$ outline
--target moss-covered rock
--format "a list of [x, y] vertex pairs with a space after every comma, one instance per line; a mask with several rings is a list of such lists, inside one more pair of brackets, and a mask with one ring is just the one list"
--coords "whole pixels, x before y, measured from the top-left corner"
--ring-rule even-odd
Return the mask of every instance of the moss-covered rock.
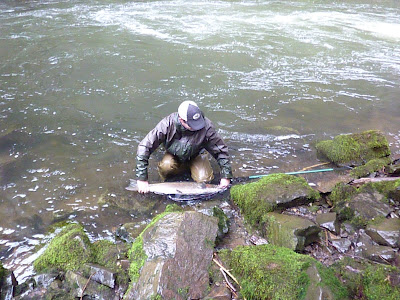
[[399, 180], [389, 181], [385, 181], [370, 183], [365, 184], [358, 189], [359, 192], [371, 192], [376, 191], [384, 195], [386, 200], [390, 199], [397, 202], [400, 202], [400, 178]]
[[166, 299], [203, 299], [208, 292], [209, 282], [209, 269], [218, 228], [218, 222], [217, 218], [191, 211], [185, 212], [166, 212], [156, 217], [135, 242], [130, 252], [131, 266], [130, 273], [132, 281], [132, 287], [125, 296], [126, 299], [149, 299], [159, 294]]
[[230, 224], [230, 220], [229, 219], [226, 215], [222, 209], [217, 206], [216, 206], [214, 207], [213, 208], [213, 216], [217, 218], [218, 218], [218, 238], [222, 238], [224, 235], [228, 233]]
[[329, 160], [339, 166], [359, 166], [370, 160], [380, 158], [386, 157], [390, 155], [390, 150], [388, 142], [385, 136], [379, 131], [372, 130], [356, 134], [342, 135], [337, 136], [332, 140], [320, 141], [316, 146], [317, 151]]
[[330, 267], [331, 271], [340, 276], [341, 280], [347, 289], [350, 299], [400, 299], [400, 288], [397, 282], [400, 275], [400, 271], [395, 267], [388, 266], [372, 263], [366, 260], [358, 260], [347, 257], [342, 258], [344, 259], [338, 261]]
[[70, 224], [63, 228], [61, 232], [55, 237], [52, 240], [43, 254], [36, 259], [34, 263], [34, 267], [37, 272], [42, 272], [53, 268], [63, 270], [76, 270], [83, 264], [90, 261], [92, 257], [92, 251], [89, 239], [85, 233], [83, 227], [79, 224]]
[[358, 166], [351, 170], [350, 175], [355, 178], [367, 177], [369, 175], [373, 173], [383, 169], [391, 163], [391, 159], [389, 157], [385, 157], [383, 158], [373, 159], [369, 161], [364, 165]]
[[231, 197], [241, 210], [246, 220], [252, 225], [261, 228], [264, 222], [264, 216], [277, 208], [284, 208], [306, 204], [320, 197], [319, 193], [314, 190], [309, 186], [304, 178], [291, 175], [281, 174], [272, 174], [262, 178], [258, 181], [246, 184], [233, 186], [231, 189]]
[[339, 280], [333, 276], [325, 276], [325, 278], [329, 278], [330, 282], [325, 281], [314, 282], [310, 277], [308, 270], [317, 264], [316, 260], [306, 255], [298, 254], [286, 248], [269, 245], [260, 245], [258, 246], [240, 246], [231, 251], [227, 250], [222, 250], [219, 255], [225, 265], [231, 269], [233, 274], [238, 280], [241, 286], [240, 294], [247, 299], [304, 299], [309, 292], [309, 287], [312, 280], [314, 286], [322, 285], [326, 286], [333, 285], [337, 287], [333, 294], [338, 291], [345, 294]]
[[349, 220], [354, 225], [359, 228], [364, 227], [372, 222], [376, 221], [377, 218], [384, 217], [392, 210], [389, 199], [398, 202], [400, 201], [400, 180], [396, 180], [394, 181], [384, 181], [365, 184], [358, 188], [353, 186], [341, 183], [341, 184], [336, 185], [329, 197], [338, 215], [338, 220], [341, 221]]
[[296, 216], [279, 214], [280, 213], [267, 213], [265, 219], [265, 227], [263, 231], [269, 242], [275, 245], [286, 247], [292, 250], [303, 251], [306, 246], [313, 242], [319, 240], [318, 234], [321, 230], [317, 225], [307, 219]]

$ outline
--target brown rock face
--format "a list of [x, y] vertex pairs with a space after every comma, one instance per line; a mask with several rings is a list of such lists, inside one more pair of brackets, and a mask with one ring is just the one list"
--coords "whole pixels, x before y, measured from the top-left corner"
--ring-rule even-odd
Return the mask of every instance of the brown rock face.
[[161, 219], [143, 234], [143, 248], [148, 258], [144, 265], [137, 283], [133, 295], [135, 299], [147, 299], [154, 295], [159, 294], [165, 299], [200, 299], [206, 296], [209, 283], [209, 278], [208, 269], [212, 260], [214, 242], [216, 238], [218, 227], [217, 219], [197, 212], [186, 212], [184, 213], [170, 213]]

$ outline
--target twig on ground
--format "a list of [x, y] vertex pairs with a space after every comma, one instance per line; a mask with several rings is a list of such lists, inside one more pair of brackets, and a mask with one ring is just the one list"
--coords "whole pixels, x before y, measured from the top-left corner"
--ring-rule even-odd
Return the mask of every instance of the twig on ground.
[[239, 286], [240, 288], [240, 285], [236, 278], [222, 265], [214, 258], [213, 259], [213, 260], [220, 268], [221, 269], [235, 281]]
[[323, 162], [325, 163], [321, 163], [307, 167], [306, 167], [302, 169], [301, 170], [301, 171], [305, 171], [312, 168], [319, 166], [330, 164], [330, 162]]
[[97, 271], [93, 273], [89, 276], [89, 277], [83, 289], [82, 288], [82, 292], [81, 295], [80, 300], [83, 300], [84, 292], [86, 289], [93, 275], [94, 276], [97, 272]]
[[234, 286], [230, 283], [226, 275], [225, 271], [221, 268], [220, 269], [220, 270], [224, 277], [225, 281], [227, 285], [231, 291], [236, 292], [236, 290]]

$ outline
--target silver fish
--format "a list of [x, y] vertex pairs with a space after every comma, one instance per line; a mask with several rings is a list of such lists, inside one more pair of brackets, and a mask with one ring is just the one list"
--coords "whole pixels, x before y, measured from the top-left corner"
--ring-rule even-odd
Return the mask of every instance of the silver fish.
[[[160, 195], [166, 195], [169, 199], [177, 201], [185, 201], [202, 199], [206, 199], [211, 197], [217, 194], [224, 192], [227, 188], [220, 188], [218, 185], [193, 182], [181, 181], [179, 182], [168, 182], [149, 184], [149, 188], [150, 192]], [[124, 189], [131, 191], [138, 191], [137, 184], [137, 180], [130, 179], [130, 185]]]

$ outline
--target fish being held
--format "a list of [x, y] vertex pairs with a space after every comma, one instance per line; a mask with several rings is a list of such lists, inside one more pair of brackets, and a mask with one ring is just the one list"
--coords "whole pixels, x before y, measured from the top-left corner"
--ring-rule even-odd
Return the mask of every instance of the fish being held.
[[[168, 182], [149, 184], [150, 192], [160, 195], [165, 195], [172, 200], [183, 201], [196, 200], [201, 199], [205, 199], [209, 198], [214, 195], [224, 192], [227, 188], [220, 188], [218, 185], [193, 182], [182, 181], [178, 182]], [[130, 179], [130, 185], [125, 189], [131, 191], [137, 191], [137, 184], [136, 180]]]

